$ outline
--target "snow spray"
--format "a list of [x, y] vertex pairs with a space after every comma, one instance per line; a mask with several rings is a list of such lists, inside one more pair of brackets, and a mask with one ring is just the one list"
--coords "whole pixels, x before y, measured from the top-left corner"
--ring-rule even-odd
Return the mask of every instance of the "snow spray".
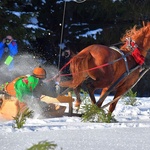
[[56, 75], [58, 73], [58, 69], [55, 66], [47, 64], [46, 65], [44, 64], [40, 64], [39, 60], [41, 59], [33, 56], [34, 55], [26, 54], [19, 54], [21, 55], [16, 55], [14, 58], [14, 65], [12, 69], [10, 71], [8, 67], [5, 63], [1, 63], [0, 66], [0, 85], [6, 82], [10, 82], [11, 81], [17, 77], [19, 76], [23, 76], [28, 74], [32, 74], [32, 72], [34, 68], [39, 66], [40, 65], [46, 70], [47, 74], [47, 79], [49, 79]]

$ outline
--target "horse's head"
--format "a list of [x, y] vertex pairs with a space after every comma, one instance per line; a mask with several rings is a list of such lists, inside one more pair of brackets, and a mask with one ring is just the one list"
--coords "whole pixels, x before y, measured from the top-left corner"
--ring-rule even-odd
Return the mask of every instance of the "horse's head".
[[[131, 38], [134, 42], [135, 40], [135, 42], [139, 48], [143, 56], [146, 56], [147, 51], [150, 49], [150, 23], [147, 23], [147, 25], [139, 29], [137, 29], [137, 26], [134, 26], [131, 30], [127, 30], [125, 34], [121, 40], [124, 42], [125, 42], [127, 38]], [[120, 48], [126, 50], [126, 48], [127, 50], [126, 45], [124, 45]]]

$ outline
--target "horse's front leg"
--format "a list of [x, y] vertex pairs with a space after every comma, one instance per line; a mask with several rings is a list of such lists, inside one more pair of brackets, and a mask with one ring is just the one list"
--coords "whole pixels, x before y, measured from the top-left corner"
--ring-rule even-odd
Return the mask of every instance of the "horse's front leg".
[[112, 114], [115, 109], [117, 104], [119, 100], [127, 91], [127, 90], [131, 87], [127, 88], [123, 86], [121, 87], [119, 87], [116, 91], [114, 98], [113, 97], [114, 102], [110, 104], [108, 113], [111, 114]]
[[112, 114], [115, 109], [118, 102], [120, 98], [119, 95], [118, 97], [114, 97], [115, 100], [116, 98], [115, 103], [114, 101], [111, 105], [110, 103], [108, 114]]

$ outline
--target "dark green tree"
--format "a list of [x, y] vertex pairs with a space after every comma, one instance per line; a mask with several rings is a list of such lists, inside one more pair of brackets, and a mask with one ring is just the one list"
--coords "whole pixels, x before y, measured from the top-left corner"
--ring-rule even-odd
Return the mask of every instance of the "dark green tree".
[[[135, 25], [142, 26], [144, 21], [150, 21], [150, 1], [146, 0], [114, 0], [87, 0], [82, 2], [81, 0], [64, 1], [58, 0], [4, 0], [0, 0], [0, 30], [1, 32], [0, 37], [1, 41], [5, 36], [9, 34], [13, 36], [17, 41], [19, 48], [19, 52], [27, 52], [32, 53], [37, 56], [47, 60], [50, 63], [58, 62], [58, 58], [60, 51], [60, 44], [64, 43], [65, 47], [71, 49], [75, 53], [80, 51], [87, 46], [94, 43], [103, 44], [108, 46], [120, 42], [120, 39], [125, 32], [125, 30], [129, 29]], [[98, 29], [102, 29], [102, 31], [97, 33], [95, 36], [89, 36], [85, 37], [81, 36], [89, 31]], [[145, 75], [146, 81], [141, 80], [138, 84], [142, 84], [149, 82], [149, 77], [148, 79]], [[62, 23], [64, 15], [64, 27]], [[150, 62], [147, 58], [146, 64]], [[65, 8], [65, 14], [63, 13]]]

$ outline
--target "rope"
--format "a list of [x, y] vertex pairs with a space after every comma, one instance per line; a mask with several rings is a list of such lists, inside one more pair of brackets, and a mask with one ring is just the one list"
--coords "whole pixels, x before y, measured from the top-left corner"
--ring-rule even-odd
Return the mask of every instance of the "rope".
[[130, 55], [130, 52], [128, 53], [122, 57], [119, 58], [111, 62], [106, 63], [92, 68], [86, 70], [80, 71], [76, 73], [62, 74], [60, 74], [62, 70], [68, 66], [72, 60], [71, 60], [63, 66], [55, 76], [45, 81], [48, 82], [54, 80], [56, 77], [61, 76], [71, 76], [71, 75], [85, 72], [94, 70], [100, 68], [102, 68], [115, 63], [116, 62], [121, 60], [125, 58], [123, 57], [128, 57], [126, 56]]

